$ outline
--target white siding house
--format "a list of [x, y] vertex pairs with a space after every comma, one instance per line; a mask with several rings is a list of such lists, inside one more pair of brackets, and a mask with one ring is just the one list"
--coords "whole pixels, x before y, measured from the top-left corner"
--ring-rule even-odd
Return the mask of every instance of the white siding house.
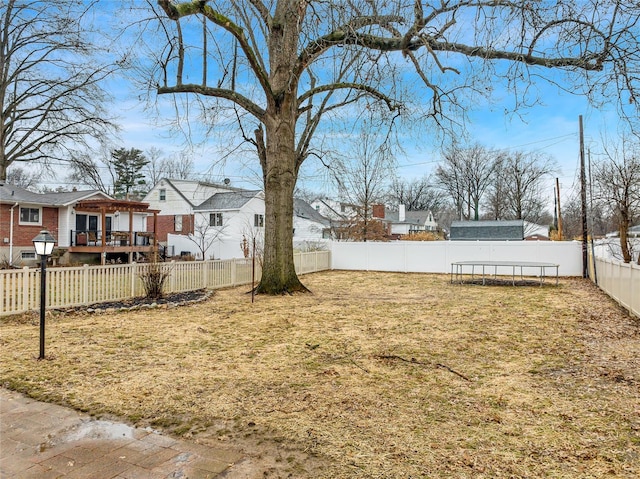
[[[245, 190], [223, 185], [182, 180], [162, 179], [145, 197], [151, 208], [160, 210], [158, 217], [158, 238], [175, 255], [191, 255], [200, 259], [225, 259], [243, 257], [243, 250], [241, 246], [245, 238], [250, 244], [255, 237], [258, 250], [262, 250], [265, 217], [264, 192], [257, 190]], [[328, 227], [328, 221], [302, 200], [295, 200], [294, 213], [294, 241], [321, 241]]]
[[294, 246], [304, 251], [311, 249], [316, 249], [321, 245], [331, 240], [331, 223], [329, 219], [321, 215], [318, 211], [305, 201], [301, 199], [294, 199], [294, 212], [293, 225], [294, 229], [293, 236]]
[[357, 214], [358, 210], [357, 206], [349, 203], [338, 201], [326, 197], [322, 198], [317, 198], [310, 203], [311, 207], [318, 213], [325, 218], [335, 221], [342, 221], [354, 218]]

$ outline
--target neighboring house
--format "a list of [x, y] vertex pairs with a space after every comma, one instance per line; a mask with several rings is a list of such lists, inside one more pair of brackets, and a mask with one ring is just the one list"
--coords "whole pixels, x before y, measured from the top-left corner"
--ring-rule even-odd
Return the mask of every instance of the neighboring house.
[[[157, 220], [157, 227], [156, 232], [159, 242], [166, 243], [168, 234], [188, 235], [194, 233], [194, 208], [208, 199], [214, 194], [222, 192], [240, 191], [239, 189], [224, 185], [198, 181], [169, 179], [165, 178], [161, 180], [148, 192], [143, 201], [149, 203], [151, 207], [160, 211]], [[153, 229], [151, 224], [148, 229]]]
[[426, 231], [436, 231], [438, 226], [432, 212], [428, 210], [414, 211], [406, 211], [405, 206], [400, 204], [398, 211], [386, 211], [384, 205], [374, 205], [372, 218], [381, 220], [388, 223], [390, 234], [394, 237]]
[[[191, 255], [199, 259], [229, 259], [243, 256], [242, 244], [244, 239], [251, 243], [255, 237], [258, 249], [262, 248], [265, 218], [264, 193], [258, 190], [247, 190], [224, 185], [195, 181], [164, 179], [156, 184], [144, 199], [154, 208], [160, 210], [156, 232], [160, 241], [175, 255]], [[296, 200], [294, 216], [294, 238], [311, 241], [321, 240], [329, 222], [307, 204], [305, 208], [300, 200]]]
[[301, 199], [295, 197], [294, 202], [293, 235], [294, 247], [305, 250], [315, 247], [330, 240], [332, 236], [331, 228], [332, 224], [330, 220], [319, 213], [312, 205]]
[[193, 239], [198, 247], [197, 255], [201, 260], [204, 252], [204, 259], [225, 259], [243, 256], [241, 245], [244, 238], [251, 241], [254, 237], [257, 242], [261, 242], [264, 235], [264, 194], [258, 190], [243, 190], [237, 191], [216, 193], [205, 201], [194, 208], [195, 216], [195, 231], [193, 235], [191, 250], [193, 251]]
[[0, 187], [0, 255], [12, 265], [36, 264], [37, 260], [33, 246], [32, 239], [43, 229], [48, 229], [56, 239], [56, 243], [53, 256], [62, 263], [81, 262], [104, 263], [111, 260], [131, 261], [136, 253], [149, 254], [153, 251], [154, 238], [146, 232], [146, 217], [154, 213], [145, 203], [114, 199], [97, 190], [47, 193], [35, 193], [16, 186], [5, 184]]
[[525, 221], [524, 220], [524, 230], [525, 240], [534, 241], [550, 241], [549, 232], [549, 227]]
[[312, 201], [310, 205], [315, 211], [325, 218], [333, 221], [340, 222], [352, 219], [356, 217], [359, 209], [357, 205], [330, 199], [330, 198], [325, 197], [323, 198], [318, 198]]

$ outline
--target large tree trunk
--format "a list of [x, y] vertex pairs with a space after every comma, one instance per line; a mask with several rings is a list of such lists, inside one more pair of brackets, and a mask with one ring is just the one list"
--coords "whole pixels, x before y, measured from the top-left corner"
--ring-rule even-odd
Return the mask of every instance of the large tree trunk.
[[283, 294], [307, 290], [299, 280], [295, 271], [293, 256], [293, 194], [296, 183], [300, 162], [296, 150], [296, 122], [298, 113], [297, 92], [297, 78], [291, 74], [295, 69], [297, 47], [300, 33], [299, 29], [305, 8], [304, 3], [291, 0], [287, 2], [277, 2], [271, 34], [269, 38], [269, 60], [270, 66], [269, 83], [271, 91], [267, 98], [266, 110], [263, 120], [266, 142], [258, 141], [258, 147], [263, 173], [265, 196], [265, 226], [263, 270], [261, 280], [256, 292], [266, 294]]
[[282, 109], [293, 110], [285, 102], [279, 115], [269, 115], [265, 123], [266, 135], [266, 142], [263, 161], [263, 167], [265, 198], [265, 220], [264, 253], [262, 278], [255, 292], [265, 294], [282, 294], [303, 291], [308, 291], [300, 281], [296, 273], [293, 257], [293, 243], [292, 239], [293, 223], [293, 195], [298, 173], [297, 160], [295, 149], [295, 115], [282, 114]]

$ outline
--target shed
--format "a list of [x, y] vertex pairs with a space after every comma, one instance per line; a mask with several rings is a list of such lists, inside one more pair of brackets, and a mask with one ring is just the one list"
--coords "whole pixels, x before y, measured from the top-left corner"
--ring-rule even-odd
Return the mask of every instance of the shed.
[[524, 220], [510, 220], [508, 221], [455, 221], [451, 224], [450, 235], [450, 240], [491, 241], [520, 241], [524, 239]]

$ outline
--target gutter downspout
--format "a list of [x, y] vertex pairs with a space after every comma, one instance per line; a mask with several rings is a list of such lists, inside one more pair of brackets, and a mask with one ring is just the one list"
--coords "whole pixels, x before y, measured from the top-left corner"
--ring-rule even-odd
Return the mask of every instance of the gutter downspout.
[[10, 239], [9, 246], [9, 265], [13, 267], [13, 238], [14, 220], [14, 216], [13, 212], [16, 207], [20, 205], [17, 201], [10, 209], [10, 235], [9, 241]]

